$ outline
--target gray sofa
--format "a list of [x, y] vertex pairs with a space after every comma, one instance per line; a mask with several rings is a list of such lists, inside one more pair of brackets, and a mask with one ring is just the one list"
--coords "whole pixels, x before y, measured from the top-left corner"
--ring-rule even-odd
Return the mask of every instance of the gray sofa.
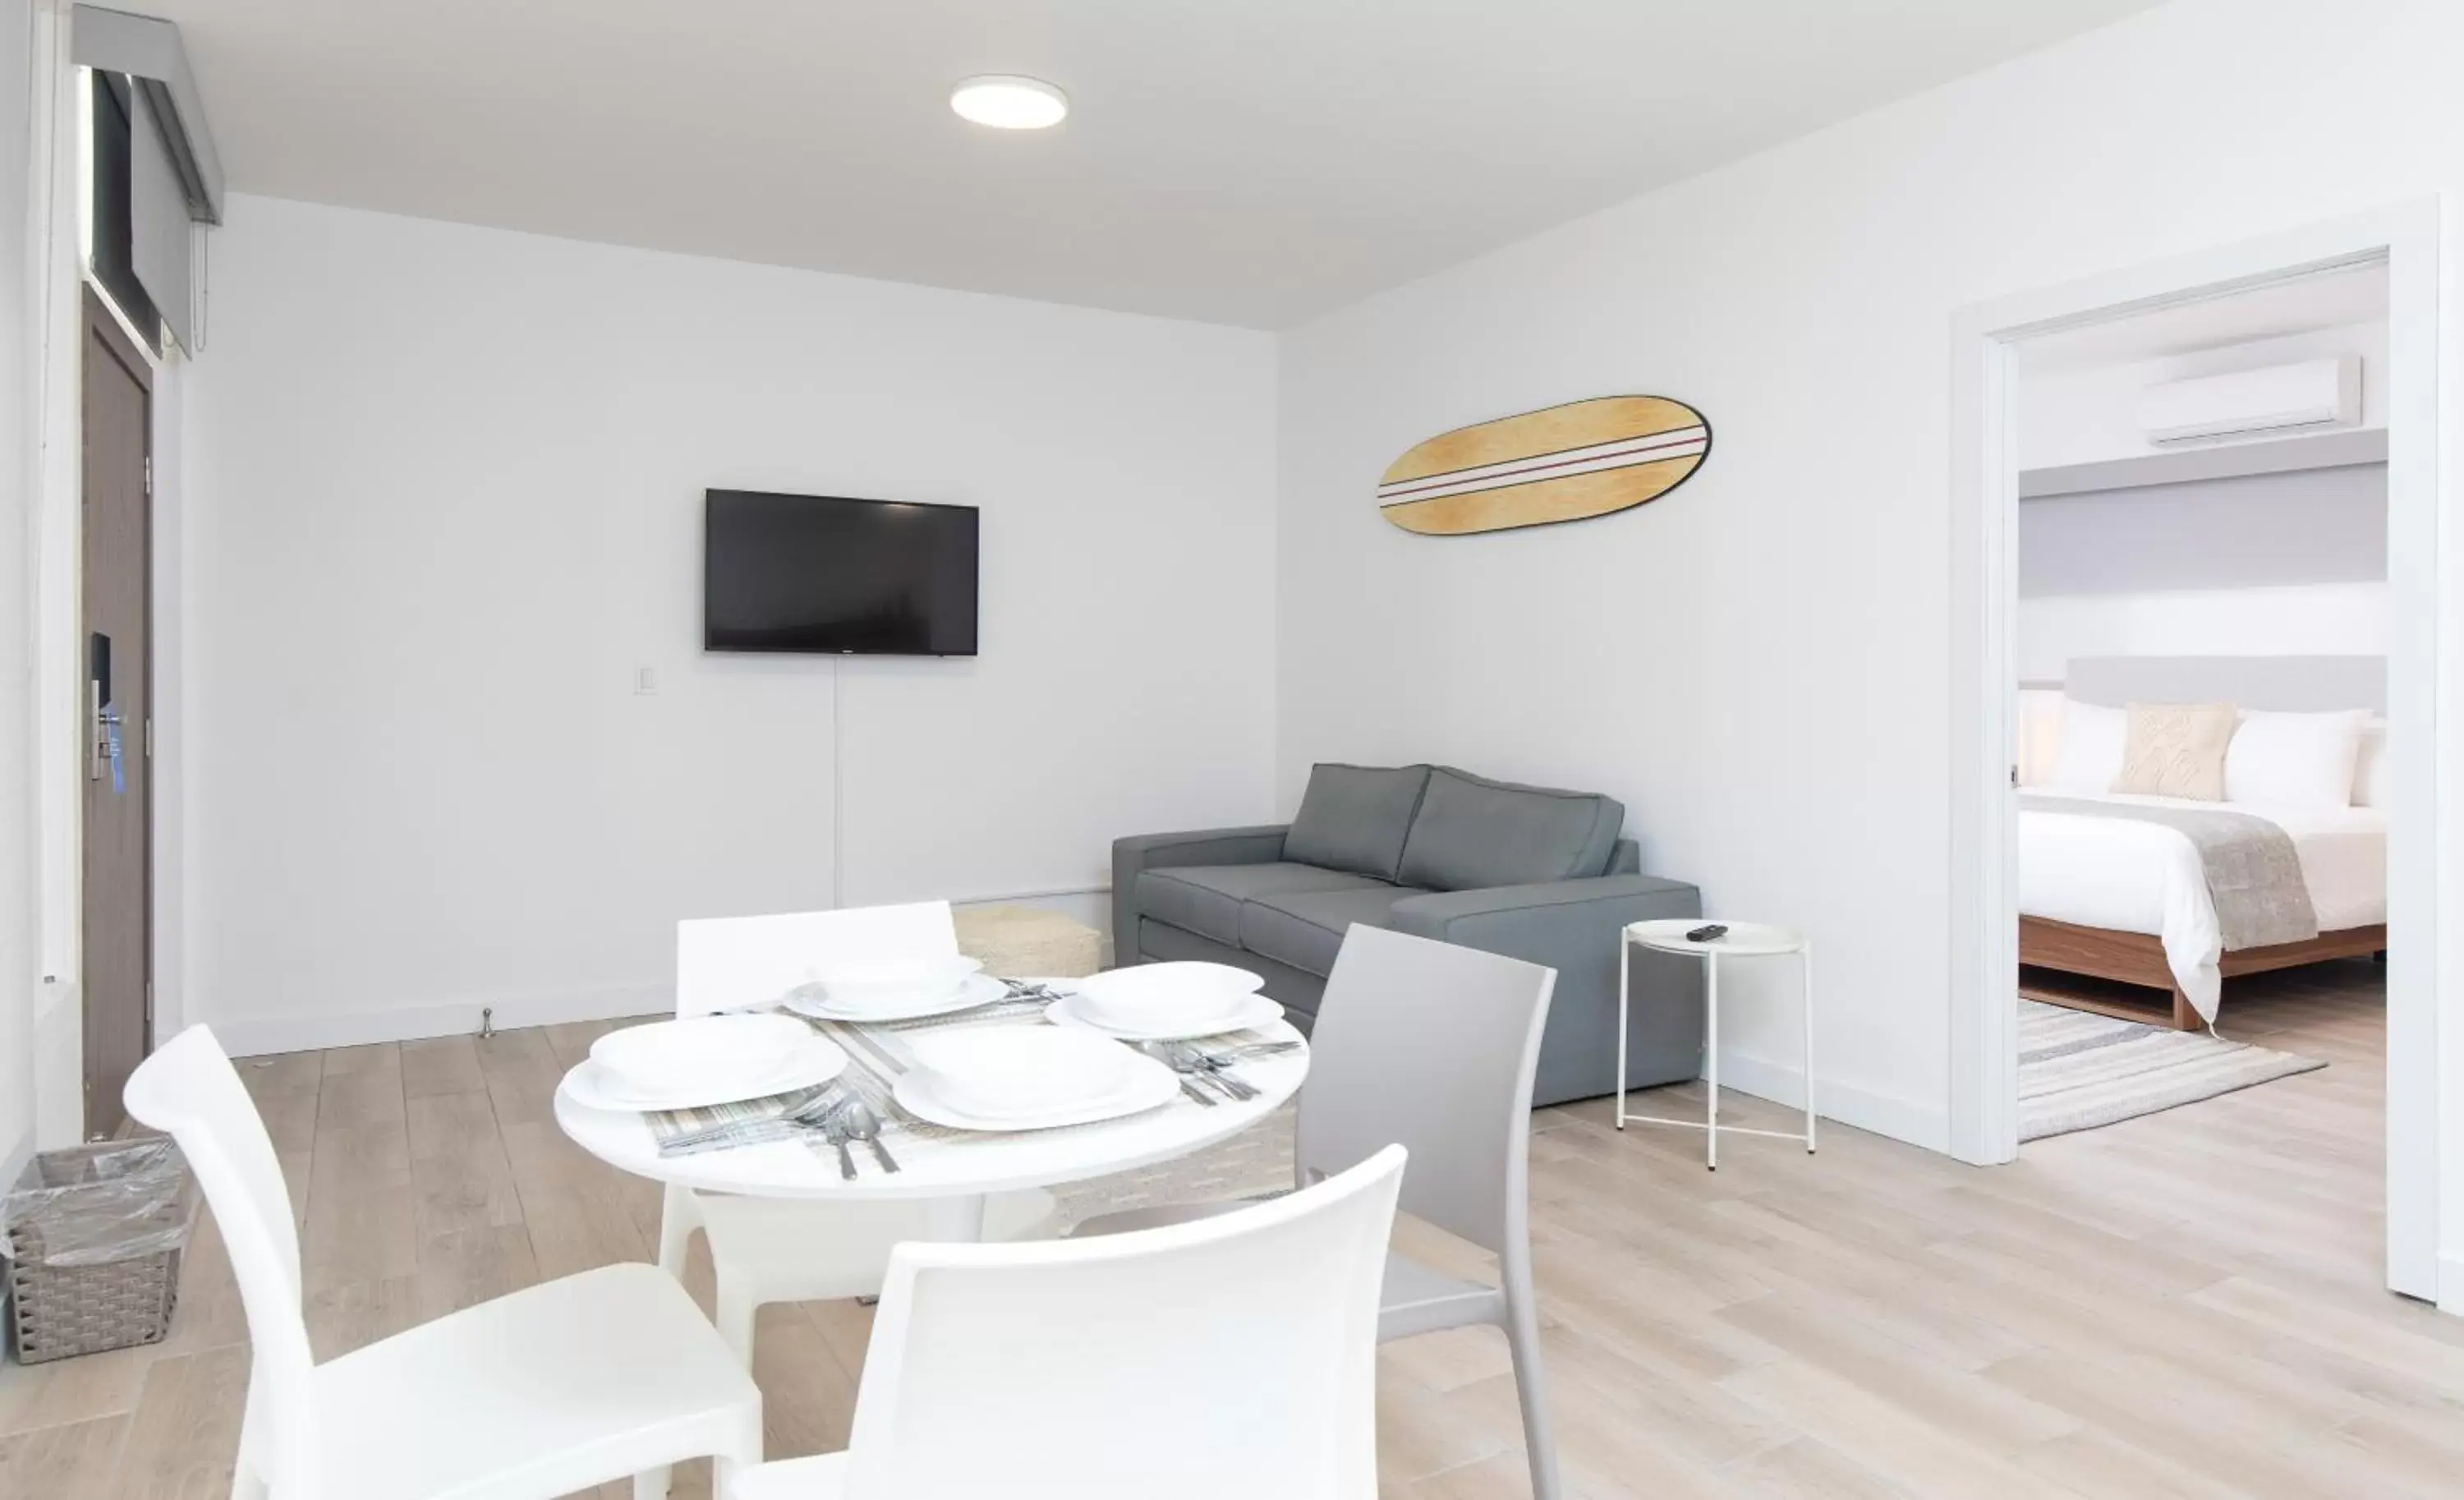
[[[1362, 922], [1540, 962], [1559, 971], [1537, 1073], [1535, 1103], [1606, 1095], [1615, 1090], [1618, 932], [1640, 918], [1699, 915], [1700, 892], [1692, 885], [1640, 873], [1639, 846], [1620, 836], [1624, 807], [1610, 797], [1500, 783], [1444, 766], [1370, 767], [1318, 764], [1292, 824], [1124, 837], [1112, 846], [1115, 962], [1212, 960], [1264, 974], [1266, 991], [1307, 1031], [1347, 928]], [[1630, 1088], [1698, 1077], [1703, 1016], [1695, 963], [1653, 963], [1638, 949], [1629, 1044]]]

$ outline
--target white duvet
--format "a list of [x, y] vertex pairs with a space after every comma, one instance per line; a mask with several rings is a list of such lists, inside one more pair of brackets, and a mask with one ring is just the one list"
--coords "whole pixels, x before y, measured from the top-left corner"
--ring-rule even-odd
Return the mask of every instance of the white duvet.
[[[2185, 834], [2162, 825], [2022, 809], [2018, 821], [2018, 908], [2021, 914], [2086, 926], [2153, 935], [2160, 938], [2170, 969], [2195, 1008], [2212, 1025], [2220, 990], [2221, 934], [2197, 853]], [[2031, 791], [2104, 802], [2231, 810], [2267, 818], [2291, 835], [2321, 932], [2380, 923], [2387, 919], [2386, 815], [2379, 807], [2297, 808], [2206, 803], [2115, 793], [2083, 794], [2040, 787]]]

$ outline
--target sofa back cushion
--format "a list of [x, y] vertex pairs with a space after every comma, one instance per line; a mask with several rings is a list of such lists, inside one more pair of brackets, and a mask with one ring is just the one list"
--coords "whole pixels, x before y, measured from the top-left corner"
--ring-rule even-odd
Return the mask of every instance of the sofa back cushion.
[[1313, 766], [1302, 803], [1287, 833], [1284, 853], [1287, 860], [1394, 881], [1430, 771], [1426, 765], [1382, 768], [1321, 762]]
[[1605, 796], [1495, 782], [1447, 767], [1433, 767], [1403, 850], [1398, 875], [1401, 883], [1444, 891], [1480, 889], [1598, 876], [1607, 871], [1623, 822], [1623, 805]]

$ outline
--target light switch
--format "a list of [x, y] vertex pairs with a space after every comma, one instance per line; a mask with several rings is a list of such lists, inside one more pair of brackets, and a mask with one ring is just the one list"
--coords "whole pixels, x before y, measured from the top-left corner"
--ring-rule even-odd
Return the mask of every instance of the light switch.
[[657, 682], [655, 669], [646, 665], [637, 667], [635, 680], [635, 692], [637, 695], [652, 695], [657, 692]]

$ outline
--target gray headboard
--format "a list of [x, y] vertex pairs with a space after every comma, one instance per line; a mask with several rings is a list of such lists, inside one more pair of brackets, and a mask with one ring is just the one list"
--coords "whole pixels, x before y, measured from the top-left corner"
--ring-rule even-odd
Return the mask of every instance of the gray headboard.
[[2229, 702], [2245, 709], [2280, 712], [2316, 712], [2360, 708], [2385, 714], [2387, 701], [2386, 659], [2378, 656], [2238, 656], [2164, 657], [2077, 657], [2068, 662], [2065, 691], [2073, 699], [2103, 705], [2123, 706], [2131, 702]]

